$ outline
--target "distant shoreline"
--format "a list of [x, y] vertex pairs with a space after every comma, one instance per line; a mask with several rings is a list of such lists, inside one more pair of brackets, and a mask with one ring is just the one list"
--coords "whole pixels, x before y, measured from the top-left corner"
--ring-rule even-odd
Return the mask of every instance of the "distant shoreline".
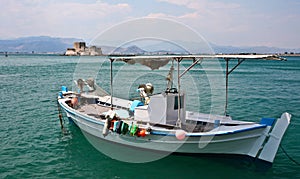
[[[4, 55], [2, 56], [8, 55], [6, 56], [13, 55], [52, 55], [63, 56], [67, 56], [69, 55], [65, 55], [62, 51], [62, 53], [54, 52], [34, 52], [36, 53], [28, 52], [0, 52], [0, 56]], [[283, 57], [300, 57], [300, 53], [291, 54], [279, 53], [256, 53], [259, 54], [272, 54], [277, 55]], [[226, 55], [228, 54], [232, 55], [249, 54], [257, 54], [255, 53], [215, 53], [218, 54], [222, 54]], [[101, 55], [82, 55], [85, 56], [106, 56], [109, 54], [103, 54]], [[127, 54], [115, 54], [117, 55], [124, 56], [129, 55]], [[131, 55], [144, 55], [142, 54], [129, 54]], [[75, 55], [78, 56], [82, 56], [80, 55]], [[156, 54], [152, 54], [150, 55], [154, 55]], [[109, 55], [114, 55], [112, 54], [111, 54]]]
[[300, 54], [279, 54], [279, 56], [286, 57], [300, 57]]

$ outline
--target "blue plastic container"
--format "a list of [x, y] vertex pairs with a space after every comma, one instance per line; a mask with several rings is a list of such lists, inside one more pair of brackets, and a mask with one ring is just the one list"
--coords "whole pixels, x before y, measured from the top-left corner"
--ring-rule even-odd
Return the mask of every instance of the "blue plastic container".
[[215, 120], [214, 123], [214, 128], [216, 128], [220, 126], [220, 120]]
[[63, 98], [63, 96], [62, 92], [59, 92], [59, 97], [62, 98]]
[[139, 106], [143, 106], [144, 104], [144, 103], [138, 100], [134, 100], [132, 103], [131, 108], [130, 106], [130, 111], [133, 112], [134, 112], [135, 108]]
[[62, 92], [68, 92], [68, 88], [66, 86], [62, 86], [61, 89]]

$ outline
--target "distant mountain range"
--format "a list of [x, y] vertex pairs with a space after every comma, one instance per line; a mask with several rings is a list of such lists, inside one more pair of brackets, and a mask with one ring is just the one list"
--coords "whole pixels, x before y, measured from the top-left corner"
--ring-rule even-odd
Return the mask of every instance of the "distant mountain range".
[[144, 54], [148, 52], [144, 50], [135, 45], [131, 45], [133, 46], [125, 47], [120, 47], [104, 46], [100, 46], [102, 50], [102, 53], [105, 54]]
[[76, 41], [82, 41], [81, 39], [71, 38], [60, 38], [44, 36], [35, 36], [33, 37], [24, 37], [15, 39], [5, 40], [0, 40], [0, 52], [8, 52], [33, 53], [31, 52], [38, 53], [45, 53], [49, 52], [54, 53], [64, 53], [68, 47], [73, 47], [73, 43]]
[[269, 53], [278, 53], [283, 54], [287, 52], [288, 53], [300, 53], [300, 49], [282, 48], [274, 47], [262, 46], [242, 47], [226, 46], [222, 46], [214, 44], [210, 44], [216, 53], [226, 53], [224, 54], [231, 53], [256, 53], [260, 54]]
[[[31, 53], [58, 53], [63, 54], [67, 48], [72, 48], [74, 42], [84, 40], [77, 38], [63, 38], [43, 36], [35, 36], [33, 37], [24, 37], [15, 39], [5, 40], [0, 40], [0, 52], [8, 52]], [[134, 45], [126, 47], [118, 47], [118, 48], [110, 46], [100, 46], [104, 54], [114, 53], [121, 54], [133, 54], [156, 53], [187, 53], [186, 51], [179, 48], [179, 47], [162, 42], [146, 46], [140, 46]], [[299, 53], [300, 49], [293, 49], [272, 47], [262, 46], [244, 47], [224, 46], [213, 44], [211, 43], [210, 45], [215, 53], [279, 53], [292, 52]], [[191, 42], [184, 42], [195, 49], [199, 44]]]

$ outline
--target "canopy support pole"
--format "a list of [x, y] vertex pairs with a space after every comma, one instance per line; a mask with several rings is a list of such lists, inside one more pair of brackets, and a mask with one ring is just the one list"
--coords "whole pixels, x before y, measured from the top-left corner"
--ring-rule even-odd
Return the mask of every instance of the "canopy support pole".
[[226, 90], [226, 95], [225, 108], [224, 115], [227, 116], [227, 112], [228, 102], [228, 84], [229, 70], [228, 72], [229, 68], [228, 66], [229, 60], [228, 58], [225, 58], [226, 64], [226, 87], [225, 92]]
[[110, 86], [111, 100], [110, 98], [111, 104], [111, 110], [113, 110], [113, 67], [112, 62], [113, 64], [114, 59], [110, 59]]
[[229, 58], [225, 58], [226, 64], [226, 90], [225, 88], [226, 92], [226, 100], [225, 105], [225, 109], [224, 113], [226, 117], [227, 116], [228, 100], [228, 88], [229, 74], [230, 74], [244, 61], [246, 60], [244, 59], [239, 59], [237, 64], [229, 71], [229, 60], [230, 60]]
[[238, 63], [227, 73], [229, 74], [235, 70], [244, 60], [245, 62], [245, 59], [238, 59]]
[[178, 118], [176, 123], [176, 127], [182, 128], [180, 127], [182, 127], [181, 123], [182, 125], [181, 121], [182, 123], [181, 118], [181, 104], [180, 106], [181, 101], [180, 96], [181, 98], [180, 94], [181, 96], [180, 83], [180, 63], [182, 59], [183, 58], [178, 57], [180, 58], [175, 58], [177, 61], [177, 81], [178, 85], [177, 83], [178, 87], [178, 101], [177, 99], [178, 105]]
[[198, 58], [196, 61], [194, 57], [193, 61], [194, 60], [193, 64], [186, 69], [182, 74], [181, 73], [179, 77], [181, 78], [184, 74], [185, 74], [192, 68], [197, 64], [198, 64], [198, 62], [203, 60], [203, 58]]

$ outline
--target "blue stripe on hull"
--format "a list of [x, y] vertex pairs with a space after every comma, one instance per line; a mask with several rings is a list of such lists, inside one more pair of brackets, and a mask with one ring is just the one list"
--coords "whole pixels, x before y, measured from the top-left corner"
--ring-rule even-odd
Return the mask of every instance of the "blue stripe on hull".
[[[234, 131], [230, 131], [222, 133], [216, 134], [199, 134], [187, 133], [186, 136], [189, 137], [194, 137], [211, 136], [218, 136], [234, 134], [250, 131], [267, 127], [267, 125], [265, 124], [261, 124], [261, 125], [248, 128], [236, 130]], [[98, 121], [91, 119], [88, 117], [80, 114], [68, 109], [64, 105], [60, 104], [66, 112], [67, 112], [73, 115], [81, 118], [92, 123], [98, 124], [99, 125], [103, 125], [104, 127], [104, 122]], [[168, 136], [175, 136], [175, 134], [171, 133], [164, 132], [160, 131], [151, 131], [152, 136], [153, 135]]]

